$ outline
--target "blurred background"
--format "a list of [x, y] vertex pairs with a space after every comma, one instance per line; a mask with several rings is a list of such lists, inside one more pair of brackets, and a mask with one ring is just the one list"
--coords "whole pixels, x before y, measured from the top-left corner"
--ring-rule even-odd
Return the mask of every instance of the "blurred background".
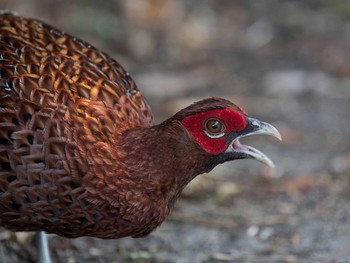
[[[11, 9], [25, 16], [37, 18], [88, 42], [111, 55], [127, 69], [152, 107], [158, 123], [190, 103], [209, 96], [219, 96], [229, 99], [245, 108], [249, 115], [274, 124], [282, 134], [283, 142], [268, 137], [248, 138], [245, 142], [264, 151], [276, 163], [276, 169], [270, 170], [258, 162], [243, 160], [220, 165], [210, 173], [200, 176], [187, 187], [168, 220], [147, 238], [140, 239], [102, 240], [91, 238], [66, 239], [53, 235], [49, 237], [53, 262], [101, 262], [172, 263], [271, 262], [295, 263], [304, 262], [350, 262], [350, 53], [350, 1], [306, 0], [302, 1], [280, 0], [223, 0], [219, 1], [211, 0], [127, 0], [122, 1], [64, 0], [0, 0], [0, 9]], [[35, 252], [31, 234], [12, 234], [2, 228], [0, 235], [2, 262], [34, 262]]]

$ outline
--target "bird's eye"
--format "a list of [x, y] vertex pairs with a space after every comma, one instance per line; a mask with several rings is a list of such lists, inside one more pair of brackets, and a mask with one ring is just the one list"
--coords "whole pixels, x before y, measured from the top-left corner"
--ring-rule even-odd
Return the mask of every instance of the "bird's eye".
[[213, 138], [219, 138], [224, 136], [225, 134], [224, 129], [225, 131], [225, 127], [224, 125], [220, 120], [216, 119], [210, 119], [206, 121], [204, 129], [204, 132], [208, 137]]

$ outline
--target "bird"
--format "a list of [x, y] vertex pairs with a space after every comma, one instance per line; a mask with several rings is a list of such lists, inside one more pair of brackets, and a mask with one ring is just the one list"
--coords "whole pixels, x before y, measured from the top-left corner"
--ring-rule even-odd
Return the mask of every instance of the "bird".
[[197, 176], [210, 171], [219, 164], [238, 159], [254, 159], [273, 167], [272, 162], [263, 152], [239, 142], [242, 137], [259, 134], [271, 135], [281, 139], [278, 130], [269, 123], [250, 117], [244, 109], [225, 99], [217, 97], [205, 98], [192, 104], [160, 123], [156, 124], [150, 107], [130, 75], [117, 61], [88, 43], [38, 20], [20, 16], [11, 12], [1, 12], [0, 17], [0, 226], [13, 231], [34, 231], [51, 233], [70, 238], [87, 236], [105, 239], [116, 239], [129, 236], [137, 238], [146, 236], [160, 225], [169, 214], [185, 186]]

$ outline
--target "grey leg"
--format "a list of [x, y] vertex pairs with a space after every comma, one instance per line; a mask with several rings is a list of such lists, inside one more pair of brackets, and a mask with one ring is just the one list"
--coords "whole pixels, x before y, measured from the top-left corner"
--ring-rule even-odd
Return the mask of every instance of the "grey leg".
[[36, 234], [37, 239], [38, 253], [38, 263], [51, 263], [51, 260], [49, 250], [47, 237], [44, 231], [38, 231]]

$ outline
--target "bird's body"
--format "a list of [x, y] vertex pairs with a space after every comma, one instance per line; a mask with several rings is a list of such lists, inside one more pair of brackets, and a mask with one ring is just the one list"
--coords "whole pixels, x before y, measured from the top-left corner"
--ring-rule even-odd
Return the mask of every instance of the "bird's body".
[[[135, 84], [128, 74], [115, 60], [86, 43], [36, 20], [23, 18], [9, 14], [0, 14], [0, 225], [14, 231], [25, 231], [42, 230], [68, 237], [90, 236], [102, 238], [118, 238], [126, 236], [140, 237], [146, 235], [163, 222], [183, 188], [197, 175], [209, 171], [219, 163], [240, 158], [257, 158], [266, 162], [267, 158], [238, 143], [237, 137], [257, 130], [244, 111], [232, 103], [218, 98], [203, 100], [184, 109], [159, 125], [154, 125], [151, 111]], [[217, 130], [216, 116], [226, 125], [225, 129]], [[240, 153], [236, 148], [243, 149]]]
[[[85, 43], [35, 20], [23, 19], [16, 16], [6, 15], [0, 19], [0, 61], [1, 77], [0, 100], [0, 157], [2, 169], [0, 174], [0, 224], [12, 230], [33, 230], [42, 229], [62, 235], [72, 237], [87, 235], [113, 238], [131, 234], [130, 227], [137, 236], [159, 224], [156, 217], [164, 217], [167, 212], [164, 207], [158, 212], [159, 208], [151, 208], [158, 213], [141, 216], [153, 218], [151, 225], [144, 224], [143, 219], [134, 217], [124, 219], [119, 216], [123, 213], [132, 215], [132, 211], [120, 211], [120, 204], [131, 202], [140, 194], [133, 180], [128, 180], [128, 170], [124, 161], [125, 155], [118, 140], [123, 131], [138, 128], [150, 127], [152, 123], [152, 114], [135, 84], [122, 67], [114, 60]], [[123, 189], [133, 189], [135, 196], [129, 196], [122, 193]], [[70, 227], [73, 222], [79, 227]], [[134, 231], [137, 226], [141, 231]], [[147, 201], [142, 195], [146, 206]], [[132, 209], [125, 206], [126, 210]]]

